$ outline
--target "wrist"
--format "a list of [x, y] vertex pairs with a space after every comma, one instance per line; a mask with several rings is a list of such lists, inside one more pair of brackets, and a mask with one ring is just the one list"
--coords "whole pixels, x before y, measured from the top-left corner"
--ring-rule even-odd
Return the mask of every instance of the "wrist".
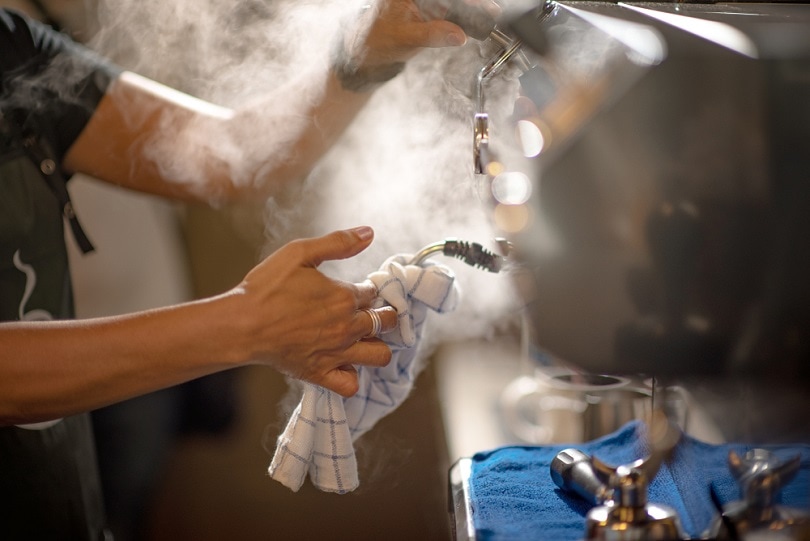
[[330, 61], [332, 70], [344, 89], [355, 92], [368, 92], [373, 90], [397, 76], [405, 67], [405, 61], [397, 61], [381, 63], [368, 63], [368, 46], [366, 42], [370, 32], [373, 17], [375, 13], [371, 6], [367, 6], [361, 9], [359, 16], [355, 15], [341, 24], [332, 48]]
[[337, 79], [345, 90], [356, 92], [370, 92], [397, 76], [405, 68], [405, 62], [400, 62], [370, 67], [363, 67], [353, 61], [346, 54], [339, 56], [333, 56], [332, 67]]

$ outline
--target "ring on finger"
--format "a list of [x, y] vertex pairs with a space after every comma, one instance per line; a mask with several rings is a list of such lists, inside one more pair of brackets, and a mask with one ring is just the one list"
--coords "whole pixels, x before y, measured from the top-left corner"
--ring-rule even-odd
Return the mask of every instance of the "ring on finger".
[[373, 309], [364, 309], [362, 311], [367, 313], [371, 319], [372, 327], [371, 331], [366, 335], [362, 338], [370, 338], [377, 337], [380, 333], [382, 329], [382, 323], [380, 315]]

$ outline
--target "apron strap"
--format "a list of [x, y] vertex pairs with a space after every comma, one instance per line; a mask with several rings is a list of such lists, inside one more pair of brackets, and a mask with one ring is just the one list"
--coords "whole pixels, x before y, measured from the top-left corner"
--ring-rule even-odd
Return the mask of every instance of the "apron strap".
[[94, 247], [84, 231], [75, 212], [66, 186], [66, 182], [55, 160], [51, 156], [53, 155], [47, 151], [47, 147], [34, 136], [28, 136], [23, 139], [23, 147], [31, 160], [37, 166], [43, 177], [59, 202], [63, 215], [69, 222], [74, 238], [82, 252], [86, 254], [93, 251]]

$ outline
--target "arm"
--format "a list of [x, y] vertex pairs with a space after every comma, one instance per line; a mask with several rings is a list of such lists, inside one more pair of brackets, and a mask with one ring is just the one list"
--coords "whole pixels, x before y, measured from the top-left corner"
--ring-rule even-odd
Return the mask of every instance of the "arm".
[[344, 36], [343, 49], [345, 53], [329, 71], [314, 69], [270, 95], [238, 110], [224, 109], [180, 93], [131, 73], [124, 73], [111, 84], [90, 121], [66, 155], [66, 168], [135, 189], [186, 200], [219, 201], [270, 195], [283, 184], [302, 177], [332, 145], [368, 100], [371, 92], [347, 78], [355, 77], [354, 71], [345, 69], [347, 65], [359, 67], [358, 76], [396, 73], [396, 68], [423, 48], [463, 44], [466, 38], [460, 28], [448, 21], [424, 21], [412, 0], [380, 0], [357, 20], [358, 26]]
[[[384, 366], [391, 358], [390, 350], [380, 339], [363, 339], [372, 327], [371, 318], [359, 309], [368, 308], [377, 292], [371, 283], [353, 284], [327, 278], [315, 268], [325, 260], [353, 257], [370, 244], [373, 234], [369, 227], [332, 233], [319, 238], [294, 241], [281, 248], [253, 269], [237, 287], [222, 295], [200, 301], [123, 316], [76, 321], [0, 323], [0, 365], [4, 374], [0, 379], [0, 425], [24, 423], [56, 418], [92, 409], [221, 370], [249, 364], [265, 364], [295, 378], [307, 380], [349, 397], [356, 392], [358, 383], [352, 364]], [[390, 308], [379, 309], [383, 332], [396, 327], [396, 311]]]

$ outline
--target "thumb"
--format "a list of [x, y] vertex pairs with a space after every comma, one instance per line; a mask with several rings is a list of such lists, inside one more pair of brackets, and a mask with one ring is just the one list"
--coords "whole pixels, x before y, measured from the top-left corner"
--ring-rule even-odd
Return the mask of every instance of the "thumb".
[[423, 46], [435, 48], [453, 46], [460, 46], [466, 43], [467, 37], [463, 29], [457, 25], [451, 22], [443, 20], [433, 20], [420, 23], [417, 31], [419, 35], [418, 38]]
[[366, 226], [362, 226], [352, 229], [336, 231], [321, 237], [303, 240], [305, 254], [303, 264], [315, 267], [328, 260], [344, 259], [352, 257], [358, 254], [368, 247], [373, 239], [374, 235], [373, 228]]

